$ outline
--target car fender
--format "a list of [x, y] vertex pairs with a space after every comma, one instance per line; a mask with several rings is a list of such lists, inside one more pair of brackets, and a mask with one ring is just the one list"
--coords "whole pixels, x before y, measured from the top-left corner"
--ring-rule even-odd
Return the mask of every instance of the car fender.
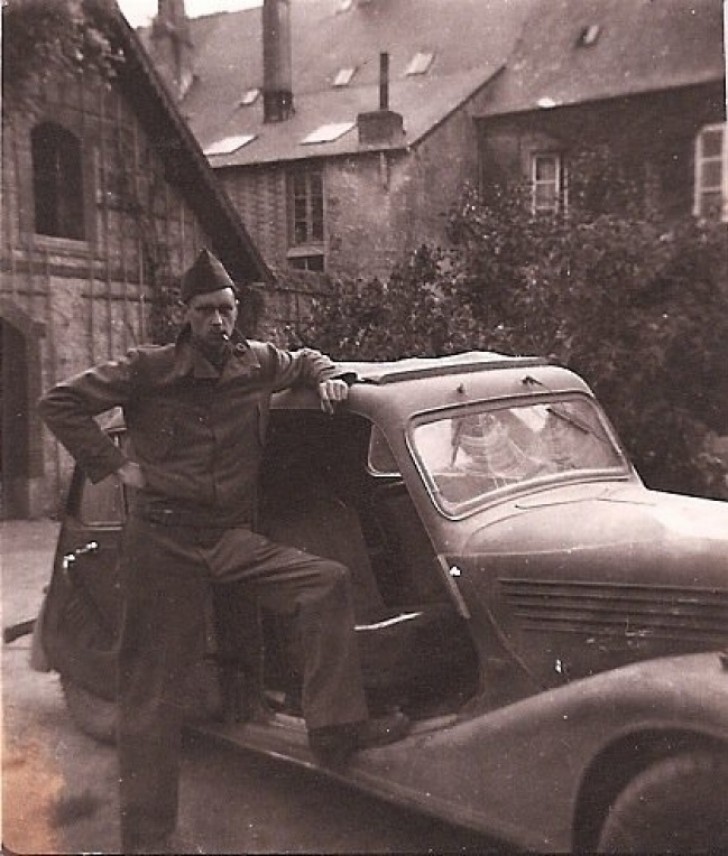
[[592, 762], [614, 742], [641, 732], [685, 732], [728, 744], [728, 675], [717, 652], [640, 662], [581, 680], [430, 732], [417, 734], [395, 746], [368, 753], [351, 773], [363, 785], [378, 780], [397, 802], [408, 802], [433, 813], [498, 836], [518, 846], [539, 851], [564, 851], [572, 848], [575, 814], [583, 781]]

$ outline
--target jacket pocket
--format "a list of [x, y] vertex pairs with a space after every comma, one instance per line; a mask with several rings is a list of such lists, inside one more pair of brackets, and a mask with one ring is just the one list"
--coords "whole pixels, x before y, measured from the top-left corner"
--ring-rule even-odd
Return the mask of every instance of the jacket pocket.
[[159, 462], [167, 458], [177, 439], [177, 417], [172, 408], [160, 407], [154, 407], [141, 414], [136, 415], [133, 422], [129, 427], [132, 446], [140, 461]]

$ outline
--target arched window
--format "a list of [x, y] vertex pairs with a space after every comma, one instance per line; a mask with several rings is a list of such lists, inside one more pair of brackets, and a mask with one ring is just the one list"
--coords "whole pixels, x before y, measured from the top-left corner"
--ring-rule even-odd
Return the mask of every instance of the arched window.
[[55, 123], [45, 122], [35, 127], [31, 133], [35, 214], [35, 230], [37, 234], [74, 239], [85, 239], [83, 179], [81, 144], [75, 135]]

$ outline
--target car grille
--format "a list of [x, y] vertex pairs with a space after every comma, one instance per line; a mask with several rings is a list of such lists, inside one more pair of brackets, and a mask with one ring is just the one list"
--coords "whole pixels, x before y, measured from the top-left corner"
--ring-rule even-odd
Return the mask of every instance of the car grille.
[[647, 585], [558, 581], [538, 581], [526, 579], [509, 578], [500, 580], [506, 600], [525, 630], [576, 633], [591, 635], [611, 635], [703, 641], [723, 641], [728, 638], [728, 591], [722, 589], [692, 588]]

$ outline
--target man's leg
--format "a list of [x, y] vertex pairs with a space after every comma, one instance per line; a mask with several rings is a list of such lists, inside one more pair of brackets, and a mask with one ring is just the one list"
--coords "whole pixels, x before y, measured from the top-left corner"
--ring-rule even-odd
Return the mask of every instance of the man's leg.
[[214, 582], [220, 583], [240, 581], [251, 587], [261, 605], [277, 614], [295, 616], [304, 656], [303, 708], [308, 730], [365, 722], [368, 717], [355, 634], [350, 582], [347, 569], [338, 563], [310, 555], [297, 549], [278, 545], [246, 529], [228, 530], [219, 541], [204, 554]]
[[122, 843], [123, 853], [144, 852], [174, 830], [177, 814], [180, 745], [184, 691], [190, 667], [204, 646], [204, 599], [207, 588], [195, 545], [188, 534], [130, 517], [125, 531], [122, 567], [125, 590], [125, 611], [119, 650], [119, 715], [118, 742]]

